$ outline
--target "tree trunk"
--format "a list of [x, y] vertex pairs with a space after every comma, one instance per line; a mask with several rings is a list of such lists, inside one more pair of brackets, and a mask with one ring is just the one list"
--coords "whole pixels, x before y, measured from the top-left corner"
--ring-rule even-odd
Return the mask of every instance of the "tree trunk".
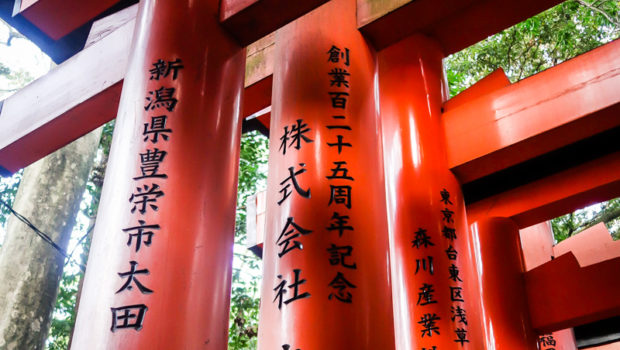
[[[59, 252], [39, 237], [28, 227], [12, 215], [8, 222], [6, 239], [0, 251], [0, 350], [29, 350], [44, 349], [59, 284], [65, 259]], [[49, 235], [55, 243], [66, 250], [76, 218], [87, 180], [99, 143], [102, 127], [46, 157], [26, 168], [14, 202], [14, 209], [27, 218], [38, 228]]]

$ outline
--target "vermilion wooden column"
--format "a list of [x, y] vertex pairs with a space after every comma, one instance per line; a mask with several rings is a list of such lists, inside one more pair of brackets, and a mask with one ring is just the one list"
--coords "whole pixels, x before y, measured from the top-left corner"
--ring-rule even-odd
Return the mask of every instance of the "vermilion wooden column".
[[394, 349], [383, 177], [378, 129], [375, 62], [374, 54], [356, 28], [356, 13], [355, 0], [333, 0], [277, 32], [276, 36], [271, 129], [269, 175], [267, 194], [267, 225], [264, 247], [264, 275], [262, 286], [258, 349], [383, 349]]
[[448, 168], [445, 150], [444, 134], [441, 126], [442, 82], [442, 53], [438, 44], [423, 36], [413, 36], [391, 46], [378, 53], [379, 87], [388, 208], [388, 219], [390, 230], [390, 249], [395, 321], [396, 347], [400, 350], [442, 349], [482, 349], [478, 316], [478, 291], [470, 249], [463, 197], [458, 182]]
[[486, 349], [508, 350], [515, 349], [537, 349], [537, 337], [531, 325], [525, 289], [524, 280], [525, 265], [522, 254], [518, 226], [509, 218], [492, 217], [477, 221], [471, 225], [471, 236], [480, 284], [481, 311], [484, 338]]
[[140, 6], [132, 55], [125, 80], [97, 222], [90, 253], [73, 342], [74, 349], [226, 349], [240, 129], [239, 114], [244, 72], [245, 52], [220, 29], [217, 19], [218, 0], [142, 0]]
[[[547, 221], [520, 230], [520, 240], [526, 271], [531, 270], [551, 260], [554, 255], [554, 240], [551, 223]], [[538, 336], [539, 350], [546, 350], [551, 349], [560, 350], [577, 350], [576, 341], [573, 330], [574, 329], [570, 328], [547, 334], [542, 334]]]

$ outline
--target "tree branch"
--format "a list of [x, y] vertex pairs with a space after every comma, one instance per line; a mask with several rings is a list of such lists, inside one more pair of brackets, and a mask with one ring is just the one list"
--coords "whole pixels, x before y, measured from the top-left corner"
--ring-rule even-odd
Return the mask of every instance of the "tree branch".
[[583, 0], [572, 0], [579, 4], [589, 9], [602, 15], [613, 25], [617, 27], [620, 27], [620, 22], [612, 18], [608, 13], [601, 9]]
[[513, 26], [510, 31], [509, 34], [510, 40], [508, 45], [507, 54], [508, 65], [508, 69], [512, 69], [512, 58], [511, 56], [513, 47], [515, 43], [516, 39], [516, 26]]
[[[541, 44], [537, 42], [539, 40], [531, 39], [527, 46], [526, 50], [521, 53], [517, 58], [518, 58], [520, 67], [519, 74], [517, 80], [517, 82], [521, 80], [525, 69], [525, 65], [528, 60], [527, 56], [532, 48], [535, 46], [537, 46]], [[520, 59], [523, 58], [523, 60]]]
[[9, 32], [7, 40], [3, 42], [0, 42], [0, 44], [7, 46], [11, 46], [13, 38], [14, 39], [26, 39], [26, 37], [17, 31], [7, 23], [5, 21], [1, 20], [0, 21], [0, 22], [6, 26], [8, 28]]

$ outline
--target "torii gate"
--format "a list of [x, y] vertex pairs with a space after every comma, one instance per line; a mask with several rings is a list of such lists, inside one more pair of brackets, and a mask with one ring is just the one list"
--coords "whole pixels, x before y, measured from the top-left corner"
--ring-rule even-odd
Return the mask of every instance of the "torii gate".
[[[243, 118], [254, 115], [271, 134], [259, 349], [536, 349], [536, 335], [620, 314], [618, 258], [583, 267], [564, 259], [552, 260], [524, 275], [517, 230], [562, 214], [587, 204], [620, 196], [620, 151], [618, 147], [620, 96], [620, 43], [616, 41], [513, 85], [498, 71], [451, 100], [447, 100], [441, 62], [442, 58], [558, 3], [554, 1], [383, 1], [349, 0], [281, 2], [265, 0], [142, 0], [134, 24], [132, 8], [94, 23], [85, 50], [5, 101], [0, 112], [0, 165], [7, 174], [27, 165], [118, 115], [117, 123], [73, 341], [74, 349], [189, 349], [226, 347], [239, 137]], [[17, 2], [15, 11], [53, 38], [61, 38], [117, 1], [38, 0]], [[569, 282], [580, 287], [558, 298], [553, 285]], [[50, 10], [71, 9], [52, 17]]]

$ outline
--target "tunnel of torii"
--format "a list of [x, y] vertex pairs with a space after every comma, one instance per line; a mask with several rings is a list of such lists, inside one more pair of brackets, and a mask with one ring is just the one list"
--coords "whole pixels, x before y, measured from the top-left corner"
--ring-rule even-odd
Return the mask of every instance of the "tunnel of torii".
[[617, 40], [512, 85], [500, 69], [449, 100], [442, 59], [561, 2], [556, 0], [303, 0], [144, 0], [140, 1], [2, 0], [1, 15], [61, 64], [48, 74], [0, 103], [0, 167], [9, 175], [116, 117], [116, 125], [72, 342], [72, 349], [227, 349], [232, 258], [241, 130], [258, 130], [271, 136], [267, 193], [257, 198], [248, 219], [253, 228], [252, 249], [264, 258], [258, 350], [393, 349], [403, 350], [486, 349], [577, 349], [571, 328], [620, 317], [620, 246], [608, 241], [603, 252], [591, 247], [605, 229], [597, 226], [589, 238], [554, 246], [546, 221], [584, 206], [620, 196], [620, 44]]

